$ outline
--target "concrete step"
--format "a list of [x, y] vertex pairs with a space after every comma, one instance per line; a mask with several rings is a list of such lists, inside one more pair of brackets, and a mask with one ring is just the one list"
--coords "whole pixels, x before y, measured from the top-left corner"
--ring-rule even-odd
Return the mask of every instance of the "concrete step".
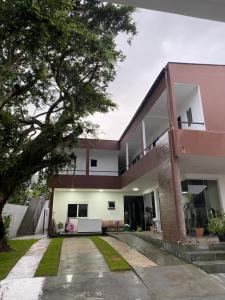
[[199, 261], [212, 261], [221, 260], [225, 260], [225, 250], [209, 250], [205, 251], [205, 250], [203, 251], [192, 251], [184, 252], [184, 258], [188, 261], [192, 262]]
[[225, 243], [223, 242], [217, 242], [213, 243], [205, 244], [201, 244], [195, 243], [197, 244], [184, 244], [180, 245], [180, 249], [185, 252], [192, 251], [199, 251], [216, 250], [224, 250], [225, 252]]
[[225, 273], [225, 260], [218, 260], [214, 261], [197, 261], [192, 263], [197, 266], [206, 272], [211, 274], [214, 273]]

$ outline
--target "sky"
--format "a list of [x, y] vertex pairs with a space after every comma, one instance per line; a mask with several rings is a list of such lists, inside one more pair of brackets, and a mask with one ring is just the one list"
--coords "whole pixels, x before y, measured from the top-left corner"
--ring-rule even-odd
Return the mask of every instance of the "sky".
[[117, 75], [114, 81], [110, 85], [108, 91], [112, 98], [118, 104], [118, 109], [112, 112], [105, 114], [96, 114], [88, 119], [100, 126], [96, 137], [103, 139], [113, 139], [118, 140], [127, 126], [142, 101], [158, 75], [164, 66], [169, 62], [203, 63], [212, 64], [225, 64], [225, 23], [211, 21], [165, 13], [140, 9], [133, 15], [137, 26], [138, 34], [134, 37], [131, 47], [126, 42], [126, 36], [120, 35], [117, 40], [118, 46], [126, 55], [126, 61], [117, 65]]

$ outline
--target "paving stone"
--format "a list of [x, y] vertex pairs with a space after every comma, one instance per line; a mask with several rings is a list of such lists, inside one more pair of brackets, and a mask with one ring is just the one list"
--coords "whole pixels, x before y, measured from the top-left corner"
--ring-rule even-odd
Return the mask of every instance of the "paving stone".
[[152, 243], [147, 242], [142, 239], [131, 233], [124, 233], [118, 234], [120, 233], [114, 233], [116, 234], [111, 233], [110, 235], [129, 245], [129, 246], [138, 251], [158, 265], [181, 265], [186, 264], [186, 262], [151, 244]]
[[43, 294], [40, 298], [40, 300], [60, 300], [64, 299], [69, 300], [98, 300], [102, 299], [107, 300], [155, 300], [147, 288], [135, 274], [131, 271], [127, 271], [125, 272], [116, 272], [92, 273], [70, 275], [47, 278], [43, 290]]
[[42, 239], [40, 240], [34, 244], [32, 246], [22, 258], [21, 258], [10, 272], [7, 277], [7, 279], [20, 278], [26, 278], [33, 277], [41, 259], [49, 244], [50, 240], [48, 239]]
[[124, 243], [115, 239], [116, 238], [108, 237], [104, 237], [103, 239], [109, 243], [112, 247], [116, 249], [133, 268], [140, 267], [152, 267], [158, 265], [153, 262], [153, 261], [148, 259], [148, 258]]
[[103, 257], [96, 247], [90, 239], [85, 237], [77, 237], [73, 238], [64, 238], [63, 242], [60, 261], [58, 275], [67, 275], [85, 273], [89, 273], [108, 272], [109, 269]]

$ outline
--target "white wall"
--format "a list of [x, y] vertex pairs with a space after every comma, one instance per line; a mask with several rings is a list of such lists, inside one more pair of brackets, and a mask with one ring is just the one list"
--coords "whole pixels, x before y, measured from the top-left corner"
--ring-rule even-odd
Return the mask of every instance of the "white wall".
[[[74, 173], [73, 167], [72, 165], [67, 167], [65, 167], [65, 171], [62, 171], [58, 174], [78, 175], [86, 175], [86, 149], [82, 149], [77, 148], [73, 149], [65, 149], [66, 152], [69, 153], [73, 152], [76, 157], [76, 167], [75, 174]], [[69, 171], [66, 170], [69, 169]]]
[[[104, 176], [118, 176], [118, 159], [119, 151], [103, 150], [91, 150], [90, 152], [89, 175]], [[97, 161], [97, 167], [91, 167], [91, 159], [96, 159]], [[109, 171], [111, 172], [106, 172]]]
[[[179, 101], [179, 96], [176, 96], [177, 104], [177, 117], [181, 116], [181, 121], [187, 122], [187, 116], [186, 112], [190, 107], [192, 111], [192, 114], [193, 122], [204, 123], [204, 117], [203, 113], [202, 102], [200, 93], [200, 89], [199, 87], [195, 87], [192, 91], [185, 99], [185, 101]], [[189, 127], [188, 124], [182, 124], [182, 129], [199, 130], [205, 130], [205, 125], [201, 125], [193, 124]]]
[[[124, 207], [123, 194], [115, 192], [102, 192], [96, 191], [86, 192], [82, 191], [82, 192], [76, 191], [78, 192], [66, 191], [57, 191], [57, 188], [54, 193], [53, 212], [53, 218], [55, 219], [56, 223], [60, 222], [65, 223], [67, 218], [67, 214], [68, 204], [88, 204], [88, 218], [92, 219], [113, 220], [124, 220]], [[116, 209], [114, 210], [108, 210], [108, 201], [115, 201]], [[75, 231], [77, 227], [75, 218], [70, 218], [71, 222], [75, 223]]]
[[42, 234], [43, 232], [43, 223], [45, 223], [44, 226], [44, 234], [47, 230], [48, 226], [49, 210], [49, 201], [50, 200], [46, 201], [44, 206], [43, 207], [38, 223], [35, 231], [35, 234]]
[[28, 207], [26, 206], [10, 204], [6, 204], [4, 207], [3, 212], [3, 214], [11, 215], [11, 221], [9, 229], [9, 237], [12, 238], [16, 236], [17, 232], [18, 229], [24, 216], [26, 212]]

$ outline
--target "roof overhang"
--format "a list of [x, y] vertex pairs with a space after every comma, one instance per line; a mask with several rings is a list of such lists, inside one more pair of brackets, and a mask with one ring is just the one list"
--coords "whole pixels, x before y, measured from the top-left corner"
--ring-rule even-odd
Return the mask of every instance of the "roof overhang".
[[101, 1], [128, 5], [153, 10], [182, 15], [194, 17], [198, 18], [211, 20], [225, 22], [225, 0], [103, 0]]

